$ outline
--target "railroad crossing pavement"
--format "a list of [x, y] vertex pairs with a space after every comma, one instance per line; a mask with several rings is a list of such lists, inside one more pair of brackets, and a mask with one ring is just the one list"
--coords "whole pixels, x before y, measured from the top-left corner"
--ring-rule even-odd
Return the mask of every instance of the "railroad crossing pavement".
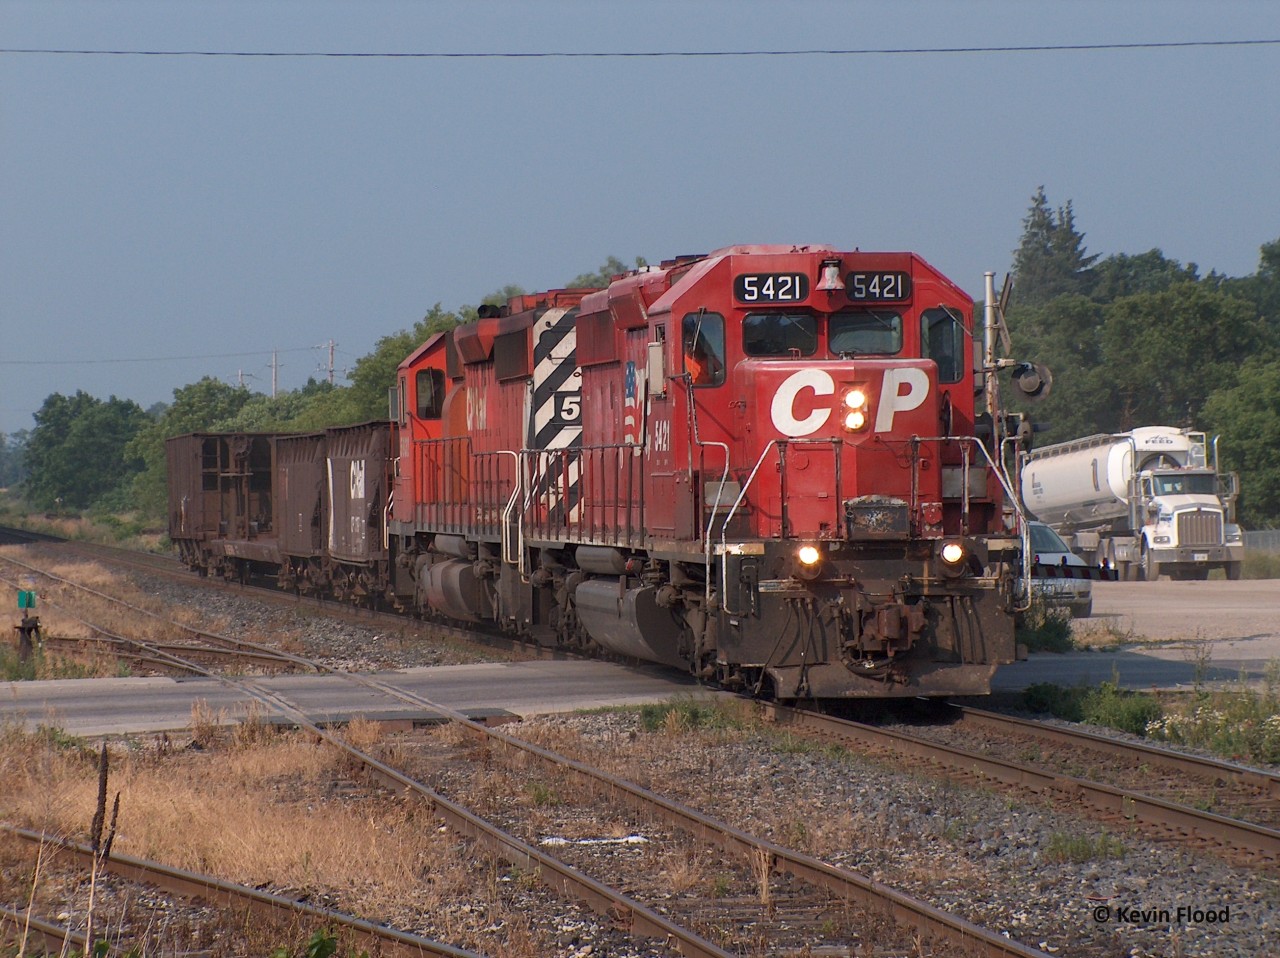
[[[409, 669], [378, 676], [402, 689], [480, 719], [502, 714], [526, 715], [668, 701], [677, 696], [706, 696], [712, 693], [675, 672], [659, 668], [590, 661], [512, 662]], [[81, 679], [10, 683], [0, 696], [0, 726], [18, 722], [30, 729], [46, 724], [75, 736], [122, 735], [180, 731], [190, 727], [193, 707], [199, 702], [226, 721], [239, 721], [247, 714], [252, 698], [212, 678], [151, 678]], [[423, 716], [422, 710], [333, 675], [294, 674], [254, 679], [255, 683], [286, 698], [318, 722], [346, 720], [359, 714], [383, 720]]]
[[[379, 678], [426, 699], [481, 719], [665, 702], [680, 697], [704, 698], [715, 694], [674, 671], [655, 667], [574, 660], [478, 664], [410, 669], [379, 674]], [[21, 724], [30, 729], [45, 724], [82, 737], [179, 732], [190, 728], [193, 707], [202, 701], [210, 714], [231, 723], [247, 716], [251, 697], [211, 678], [151, 678], [76, 679], [10, 683], [0, 694], [0, 725]], [[1092, 685], [1118, 677], [1122, 686], [1133, 688], [1191, 688], [1198, 682], [1234, 682], [1243, 672], [1260, 679], [1269, 659], [1279, 658], [1271, 638], [1214, 643], [1208, 662], [1203, 647], [1164, 646], [1108, 652], [1044, 653], [998, 670], [992, 691], [1009, 693], [1040, 682]], [[284, 696], [316, 721], [342, 722], [359, 715], [386, 721], [422, 719], [423, 711], [369, 688], [330, 675], [296, 674], [257, 678], [254, 683]]]
[[999, 668], [992, 684], [993, 692], [1019, 691], [1037, 683], [1053, 683], [1064, 686], [1093, 685], [1114, 680], [1122, 688], [1136, 689], [1191, 690], [1199, 685], [1233, 683], [1244, 677], [1250, 684], [1262, 681], [1269, 659], [1280, 660], [1280, 652], [1261, 658], [1273, 643], [1255, 641], [1252, 648], [1241, 648], [1251, 643], [1222, 643], [1190, 644], [1184, 643], [1119, 650], [1032, 654], [1028, 660]]

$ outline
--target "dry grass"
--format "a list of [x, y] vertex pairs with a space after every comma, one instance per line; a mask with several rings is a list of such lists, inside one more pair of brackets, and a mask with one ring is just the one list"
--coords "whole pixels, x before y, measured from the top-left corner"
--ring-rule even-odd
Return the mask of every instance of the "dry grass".
[[[279, 730], [254, 709], [232, 721], [201, 702], [193, 711], [192, 739], [200, 749], [116, 750], [111, 771], [110, 792], [122, 792], [115, 850], [291, 895], [310, 894], [344, 910], [382, 920], [498, 958], [536, 958], [562, 952], [549, 927], [531, 916], [544, 905], [532, 903], [544, 894], [535, 875], [522, 875], [480, 854], [445, 830], [422, 803], [351, 780], [353, 768], [344, 755], [306, 735]], [[36, 735], [0, 730], [0, 819], [84, 839], [98, 799], [96, 754], [52, 732]], [[509, 796], [528, 775], [514, 780], [470, 733], [462, 732], [455, 748], [480, 757], [482, 777]], [[343, 733], [350, 743], [389, 758], [405, 747], [399, 737], [388, 739], [378, 723], [356, 720]], [[56, 915], [59, 901], [85, 902], [88, 885], [74, 877], [57, 879], [51, 875], [42, 881], [54, 887], [39, 898]], [[21, 867], [8, 869], [0, 861], [0, 894], [18, 901], [32, 885], [35, 851]], [[284, 941], [304, 941], [315, 928], [261, 931], [244, 953], [269, 954]], [[121, 901], [103, 897], [96, 921], [121, 925]], [[532, 794], [521, 799], [538, 808]]]
[[[301, 735], [279, 733], [254, 716], [234, 728], [218, 727], [206, 708], [198, 718], [207, 728], [209, 751], [171, 754], [131, 752], [114, 756], [110, 789], [121, 791], [120, 816], [114, 850], [251, 885], [269, 886], [292, 892], [311, 890], [335, 895], [345, 909], [421, 928], [424, 916], [436, 914], [430, 933], [494, 954], [531, 957], [546, 953], [537, 947], [511, 948], [515, 942], [533, 939], [527, 922], [501, 904], [499, 873], [489, 866], [493, 893], [479, 892], [486, 902], [461, 909], [446, 908], [458, 899], [476, 901], [477, 865], [455, 839], [443, 831], [422, 804], [362, 788], [353, 794], [338, 752]], [[94, 813], [97, 796], [96, 755], [51, 737], [9, 730], [0, 737], [0, 818], [83, 840]], [[369, 722], [348, 730], [353, 738], [370, 743], [382, 734]], [[495, 947], [483, 929], [502, 927], [503, 946]]]

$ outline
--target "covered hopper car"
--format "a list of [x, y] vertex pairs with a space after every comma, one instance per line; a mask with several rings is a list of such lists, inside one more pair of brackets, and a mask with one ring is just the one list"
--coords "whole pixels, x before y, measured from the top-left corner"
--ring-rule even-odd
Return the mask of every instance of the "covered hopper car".
[[600, 289], [569, 289], [521, 296], [421, 345], [397, 370], [390, 421], [302, 436], [192, 435], [169, 440], [171, 537], [188, 563], [202, 571], [241, 576], [265, 565], [286, 587], [383, 601], [424, 615], [485, 624], [541, 643], [666, 663], [708, 680], [782, 698], [892, 697], [986, 692], [996, 666], [1014, 660], [1014, 584], [1025, 550], [1010, 466], [1016, 455], [1017, 422], [1000, 408], [992, 348], [994, 323], [974, 331], [972, 299], [914, 253], [843, 252], [824, 246], [740, 246], [629, 272]]

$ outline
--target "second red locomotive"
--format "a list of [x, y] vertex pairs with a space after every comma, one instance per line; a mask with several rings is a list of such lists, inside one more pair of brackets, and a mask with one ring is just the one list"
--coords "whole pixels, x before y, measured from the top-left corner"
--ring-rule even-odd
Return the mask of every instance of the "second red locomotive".
[[[1014, 660], [1013, 582], [1022, 548], [1006, 457], [1008, 422], [995, 395], [994, 366], [974, 345], [973, 300], [914, 253], [841, 252], [829, 247], [741, 246], [627, 273], [605, 288], [524, 295], [424, 344], [399, 367], [385, 459], [367, 442], [368, 456], [338, 455], [331, 429], [324, 474], [314, 478], [293, 465], [270, 510], [310, 536], [308, 548], [277, 553], [281, 582], [381, 595], [423, 614], [490, 624], [548, 645], [591, 648], [672, 665], [721, 684], [784, 698], [942, 695], [984, 692], [997, 665]], [[238, 545], [210, 545], [178, 524], [170, 534], [196, 565], [234, 568]], [[330, 504], [277, 509], [319, 483]], [[275, 471], [283, 483], [295, 438], [275, 440]], [[385, 476], [388, 490], [337, 508]]]

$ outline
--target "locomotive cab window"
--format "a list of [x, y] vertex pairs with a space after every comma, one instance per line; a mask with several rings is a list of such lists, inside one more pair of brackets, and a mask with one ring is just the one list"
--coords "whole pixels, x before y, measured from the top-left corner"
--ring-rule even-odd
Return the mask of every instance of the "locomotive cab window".
[[725, 342], [724, 319], [720, 314], [700, 311], [685, 316], [682, 322], [682, 341], [683, 369], [690, 375], [693, 386], [717, 386], [723, 384], [725, 377]]
[[389, 412], [389, 419], [402, 425], [406, 424], [403, 416], [405, 409], [404, 397], [407, 385], [406, 377], [400, 376], [396, 385], [388, 390]]
[[802, 356], [811, 356], [817, 349], [817, 323], [815, 317], [807, 313], [777, 312], [749, 313], [743, 320], [743, 349], [747, 356], [787, 356], [796, 353]]
[[887, 355], [901, 352], [903, 341], [903, 322], [900, 314], [890, 310], [854, 310], [841, 312], [831, 316], [828, 336], [830, 352], [835, 355]]
[[429, 368], [417, 371], [415, 384], [417, 418], [427, 420], [437, 420], [441, 418], [445, 387], [443, 370]]
[[938, 307], [924, 311], [921, 317], [921, 331], [922, 357], [932, 359], [937, 363], [939, 381], [943, 383], [957, 383], [963, 377], [965, 334], [960, 315], [953, 309]]

